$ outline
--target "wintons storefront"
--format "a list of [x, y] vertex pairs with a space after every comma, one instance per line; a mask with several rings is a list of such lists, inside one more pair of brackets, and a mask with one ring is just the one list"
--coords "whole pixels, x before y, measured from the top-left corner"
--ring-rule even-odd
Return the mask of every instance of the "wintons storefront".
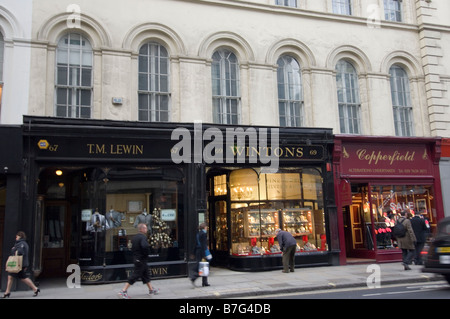
[[392, 229], [401, 211], [413, 212], [418, 211], [429, 223], [433, 232], [437, 221], [444, 217], [439, 169], [440, 149], [440, 138], [408, 138], [386, 137], [348, 136], [336, 135], [335, 139], [333, 159], [335, 178], [336, 199], [341, 247], [341, 264], [362, 261], [366, 259], [378, 262], [401, 260], [401, 252], [392, 233]]

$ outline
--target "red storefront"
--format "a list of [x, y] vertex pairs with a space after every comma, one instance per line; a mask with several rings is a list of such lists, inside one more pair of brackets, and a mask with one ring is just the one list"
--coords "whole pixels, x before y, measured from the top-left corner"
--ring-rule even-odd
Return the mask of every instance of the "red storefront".
[[428, 220], [433, 231], [437, 221], [444, 217], [439, 169], [439, 162], [441, 155], [441, 138], [409, 138], [336, 135], [333, 156], [334, 174], [340, 245], [341, 249], [340, 258], [340, 264], [370, 260], [376, 262], [401, 261], [401, 252], [392, 234], [392, 228], [401, 210], [418, 211]]

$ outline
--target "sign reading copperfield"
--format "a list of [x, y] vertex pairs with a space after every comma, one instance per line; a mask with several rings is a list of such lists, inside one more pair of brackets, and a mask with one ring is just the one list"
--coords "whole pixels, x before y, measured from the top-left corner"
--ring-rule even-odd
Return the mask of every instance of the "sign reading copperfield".
[[345, 144], [342, 148], [342, 166], [344, 174], [355, 175], [372, 175], [381, 174], [404, 175], [432, 175], [432, 163], [426, 147], [423, 145], [413, 145], [378, 144], [374, 145], [366, 144]]

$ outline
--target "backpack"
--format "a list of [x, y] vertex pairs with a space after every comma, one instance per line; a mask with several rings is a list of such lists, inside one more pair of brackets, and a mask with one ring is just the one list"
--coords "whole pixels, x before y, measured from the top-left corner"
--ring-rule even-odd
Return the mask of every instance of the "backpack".
[[401, 238], [405, 236], [406, 236], [407, 229], [406, 228], [403, 224], [403, 223], [406, 219], [401, 220], [403, 221], [397, 221], [397, 222], [393, 228], [393, 233], [396, 238]]

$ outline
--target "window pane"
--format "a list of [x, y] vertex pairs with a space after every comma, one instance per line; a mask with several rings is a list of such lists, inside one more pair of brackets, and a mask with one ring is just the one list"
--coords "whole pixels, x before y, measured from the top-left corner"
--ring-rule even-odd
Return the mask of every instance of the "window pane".
[[[213, 54], [213, 60], [211, 66], [212, 92], [213, 96], [213, 118], [215, 123], [232, 124], [238, 124], [239, 120], [239, 107], [240, 95], [239, 88], [240, 84], [239, 75], [239, 65], [236, 56], [231, 51], [224, 49], [220, 49]], [[226, 103], [227, 108], [223, 110], [222, 103]], [[234, 106], [230, 108], [231, 104]]]
[[409, 79], [405, 71], [400, 67], [395, 65], [390, 68], [391, 84], [391, 92], [394, 120], [395, 130], [397, 136], [413, 136], [413, 131], [412, 106], [411, 101], [409, 83]]
[[[145, 91], [149, 94], [139, 94], [139, 121], [168, 121], [169, 117], [169, 107], [170, 95], [159, 93], [170, 93], [170, 89], [169, 62], [167, 50], [162, 46], [157, 43], [150, 42], [145, 44], [140, 48], [139, 62], [139, 68], [138, 83], [139, 91]], [[148, 110], [148, 115], [144, 115], [143, 108]]]
[[279, 108], [280, 123], [290, 126], [302, 126], [302, 113], [303, 97], [300, 65], [298, 63], [293, 57], [286, 55], [279, 58], [277, 62], [278, 66], [277, 72]]
[[[59, 40], [56, 52], [57, 72], [55, 81], [56, 107], [56, 115], [64, 117], [80, 117], [89, 118], [91, 114], [92, 76], [93, 54], [89, 41], [79, 34], [71, 33], [65, 35]], [[81, 86], [90, 89], [85, 90], [81, 90]], [[79, 105], [83, 105], [82, 109]]]
[[336, 76], [336, 80], [337, 94], [339, 106], [340, 128], [341, 133], [360, 134], [360, 106], [358, 76], [353, 66], [348, 62], [344, 60], [340, 60], [336, 66], [337, 75]]
[[91, 81], [92, 69], [91, 69], [86, 68], [82, 69], [82, 77], [81, 81], [82, 81], [81, 85], [84, 86], [91, 86]]

